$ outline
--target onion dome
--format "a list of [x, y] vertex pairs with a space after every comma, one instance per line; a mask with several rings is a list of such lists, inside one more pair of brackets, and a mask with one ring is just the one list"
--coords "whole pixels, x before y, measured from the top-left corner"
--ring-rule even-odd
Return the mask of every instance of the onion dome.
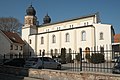
[[36, 10], [35, 12], [34, 6], [33, 8], [31, 4], [27, 9], [26, 11], [27, 15], [35, 16], [36, 14]]
[[51, 19], [49, 15], [48, 17], [48, 13], [43, 19], [44, 24], [52, 22], [51, 21]]

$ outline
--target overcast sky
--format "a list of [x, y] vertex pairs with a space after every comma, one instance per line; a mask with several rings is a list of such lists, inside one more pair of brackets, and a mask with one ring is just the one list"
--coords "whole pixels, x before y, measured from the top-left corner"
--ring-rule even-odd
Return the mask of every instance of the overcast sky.
[[24, 19], [24, 17], [26, 13], [26, 10], [31, 3], [36, 10], [37, 14], [35, 15], [37, 16], [40, 23], [43, 23], [43, 17], [48, 13], [51, 18], [52, 18], [52, 22], [54, 22], [61, 21], [67, 19], [74, 18], [87, 15], [94, 13], [99, 12], [101, 21], [102, 23], [109, 24], [113, 25], [116, 33], [120, 33], [120, 0], [0, 0], [0, 17], [10, 17], [8, 16], [14, 17], [20, 20], [20, 21], [23, 25]]

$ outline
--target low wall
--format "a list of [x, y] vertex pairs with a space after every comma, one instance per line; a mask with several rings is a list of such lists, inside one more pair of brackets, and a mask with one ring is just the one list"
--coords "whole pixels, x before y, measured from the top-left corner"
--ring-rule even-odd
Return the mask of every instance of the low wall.
[[[5, 74], [10, 74], [16, 76], [22, 76], [25, 78], [19, 80], [42, 80], [40, 79], [49, 80], [120, 80], [120, 75], [118, 74], [101, 73], [91, 72], [76, 72], [64, 71], [60, 70], [62, 71], [56, 70], [52, 70], [44, 69], [40, 70], [42, 69], [29, 69], [21, 68], [6, 66], [0, 66], [0, 73]], [[0, 79], [1, 80], [6, 80], [8, 79]], [[14, 79], [9, 79], [9, 80], [13, 80]], [[3, 75], [2, 77], [4, 78]], [[11, 76], [9, 77], [11, 78]]]
[[36, 78], [43, 78], [47, 80], [120, 80], [120, 75], [115, 74], [101, 73], [87, 72], [74, 72], [64, 71], [50, 70], [45, 70], [33, 69], [29, 69], [29, 77]]

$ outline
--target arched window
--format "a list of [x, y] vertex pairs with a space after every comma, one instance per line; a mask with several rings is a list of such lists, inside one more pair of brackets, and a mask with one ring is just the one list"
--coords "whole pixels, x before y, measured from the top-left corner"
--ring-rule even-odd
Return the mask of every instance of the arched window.
[[70, 42], [70, 37], [69, 33], [66, 33], [66, 42]]
[[31, 22], [30, 18], [28, 24], [31, 24], [32, 20]]
[[103, 53], [104, 53], [104, 47], [100, 47], [100, 52]]
[[103, 40], [103, 32], [100, 32], [100, 40]]
[[53, 55], [57, 56], [58, 52], [57, 48], [56, 50], [55, 48], [55, 54]]
[[39, 50], [40, 53], [39, 54], [41, 57], [42, 52], [43, 51]]
[[86, 53], [90, 53], [90, 48], [88, 47], [85, 48]]
[[84, 31], [83, 30], [81, 34], [83, 35], [81, 35], [82, 41], [86, 41], [86, 32]]
[[44, 37], [41, 37], [41, 44], [44, 44]]
[[51, 56], [53, 56], [53, 49], [51, 49]]
[[52, 37], [52, 43], [56, 43], [56, 36], [54, 34]]
[[86, 59], [90, 59], [90, 49], [91, 48], [87, 47], [85, 49], [85, 57]]
[[42, 56], [45, 56], [45, 50], [43, 48]]
[[72, 51], [70, 47], [69, 49], [69, 53], [72, 53]]

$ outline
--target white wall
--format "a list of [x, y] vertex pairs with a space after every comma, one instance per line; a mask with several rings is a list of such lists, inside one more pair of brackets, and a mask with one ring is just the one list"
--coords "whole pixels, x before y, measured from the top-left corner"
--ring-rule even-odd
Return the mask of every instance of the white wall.
[[[106, 50], [107, 46], [106, 48], [106, 44], [108, 47], [108, 49], [112, 50], [111, 49], [110, 45], [112, 45], [112, 40], [111, 42], [112, 38], [111, 36], [112, 34], [111, 25], [105, 24], [94, 24], [96, 33], [96, 45], [99, 46], [100, 46], [100, 45], [105, 47]], [[101, 31], [103, 34], [103, 40], [100, 40], [100, 35]]]
[[30, 37], [29, 35], [29, 40], [31, 40], [31, 45], [29, 41], [29, 48], [28, 46], [29, 52], [28, 53], [32, 52], [31, 53], [32, 55], [36, 55], [36, 48], [37, 50], [36, 45], [37, 47], [36, 40], [37, 40], [36, 35], [31, 35]]
[[[41, 25], [38, 29], [37, 39], [34, 38], [36, 38], [35, 35], [33, 35], [28, 38], [32, 40], [32, 44], [30, 44], [31, 48], [31, 49], [35, 50], [32, 52], [36, 52], [37, 55], [39, 55], [40, 51], [40, 49], [42, 53], [44, 49], [45, 51], [45, 53], [50, 53], [52, 48], [54, 54], [55, 50], [56, 49], [57, 49], [59, 54], [61, 52], [61, 48], [66, 48], [68, 53], [70, 47], [72, 51], [74, 51], [79, 52], [79, 48], [82, 48], [84, 51], [86, 47], [89, 47], [90, 49], [96, 47], [94, 46], [106, 45], [110, 45], [111, 43], [111, 25], [103, 24], [97, 24], [97, 18], [95, 17], [84, 17], [86, 18], [72, 20], [63, 22], [60, 22], [52, 24]], [[86, 33], [86, 40], [84, 41], [82, 41], [81, 37], [82, 31], [85, 31]], [[65, 34], [68, 33], [69, 33], [70, 37], [70, 42], [66, 42], [65, 39]], [[30, 34], [29, 31], [29, 29], [25, 30], [22, 31], [25, 33], [25, 37], [23, 34], [23, 37], [27, 40], [26, 36]], [[101, 40], [99, 39], [100, 35], [99, 37], [100, 32], [103, 32], [104, 34], [104, 40]], [[52, 43], [52, 36], [55, 35], [56, 37], [56, 43]], [[44, 44], [41, 44], [41, 37], [44, 37]]]
[[[48, 39], [47, 40], [48, 36], [47, 34], [40, 34], [42, 35], [38, 35], [37, 38], [37, 52], [39, 56], [40, 50], [43, 52], [43, 50], [48, 51], [47, 49], [49, 44], [47, 43], [50, 41], [47, 41]], [[44, 37], [44, 44], [41, 44], [41, 37]]]
[[6, 38], [2, 32], [0, 30], [0, 54], [2, 55], [10, 53], [10, 45], [11, 45], [9, 40], [7, 39]]
[[[56, 50], [54, 49], [58, 49], [59, 53], [61, 48], [66, 48], [68, 52], [69, 47], [70, 48], [75, 51], [79, 52], [79, 48], [82, 48], [84, 51], [86, 47], [93, 48], [94, 46], [107, 45], [111, 44], [111, 29], [110, 25], [102, 24], [96, 24], [93, 26], [89, 26], [81, 28], [73, 29], [64, 30], [60, 31], [52, 32], [43, 34], [39, 34], [38, 36], [37, 45], [38, 43], [37, 48], [39, 49], [37, 49], [38, 51], [37, 52], [39, 53], [39, 50], [44, 50], [45, 48], [45, 51], [50, 52], [51, 49]], [[84, 41], [81, 40], [82, 35], [81, 37], [82, 30], [83, 31], [87, 32], [86, 33], [86, 40]], [[65, 39], [66, 39], [65, 36], [66, 33], [69, 33], [70, 37], [70, 42], [66, 42]], [[104, 33], [104, 40], [100, 40], [99, 37], [99, 33], [102, 32]], [[52, 43], [52, 36], [55, 35], [56, 37], [56, 43]], [[41, 42], [41, 39], [42, 35], [44, 38], [44, 44], [39, 43]]]
[[[21, 44], [13, 43], [13, 49], [9, 51], [14, 54], [20, 54], [18, 53], [23, 54], [23, 49], [21, 51], [21, 45], [23, 47], [23, 44]], [[18, 46], [18, 49], [16, 49], [16, 46]]]
[[[1, 43], [0, 48], [0, 55], [4, 56], [2, 55], [7, 54], [5, 55], [15, 54], [19, 54], [19, 53], [23, 54], [23, 48], [22, 51], [20, 46], [24, 47], [23, 46], [23, 44], [19, 44], [11, 42], [0, 30], [0, 45]], [[11, 51], [11, 45], [13, 45], [13, 49]], [[16, 51], [16, 46], [18, 46], [18, 49]], [[11, 56], [6, 56], [9, 57]]]
[[[94, 26], [88, 26], [90, 27], [82, 28], [77, 29], [77, 36], [76, 34], [77, 38], [76, 36], [77, 40], [76, 38], [77, 42], [76, 40], [77, 44], [76, 43], [77, 46], [77, 52], [79, 52], [79, 48], [82, 48], [82, 50], [85, 50], [86, 47], [90, 47], [88, 48], [94, 47], [95, 44], [94, 37], [95, 39], [94, 34]], [[86, 33], [86, 40], [84, 41], [82, 41], [82, 31], [85, 31]]]
[[[75, 20], [67, 21], [61, 23], [51, 24], [53, 25], [42, 26], [38, 27], [38, 33], [46, 32], [47, 29], [51, 29], [49, 30], [52, 31], [58, 30], [56, 29], [60, 27], [60, 29], [69, 29], [69, 28], [82, 26], [93, 25], [91, 24], [96, 23], [95, 18], [96, 17], [86, 17], [88, 18], [79, 19]], [[87, 25], [85, 25], [85, 24], [86, 24]], [[73, 25], [73, 26], [72, 27], [72, 25]]]
[[[61, 36], [61, 48], [66, 48], [67, 52], [68, 52], [69, 47], [70, 48], [75, 51], [75, 46], [74, 45], [76, 41], [75, 40], [75, 30], [65, 30], [67, 31], [62, 31]], [[70, 37], [70, 41], [68, 42], [66, 42], [66, 34], [68, 33]]]

